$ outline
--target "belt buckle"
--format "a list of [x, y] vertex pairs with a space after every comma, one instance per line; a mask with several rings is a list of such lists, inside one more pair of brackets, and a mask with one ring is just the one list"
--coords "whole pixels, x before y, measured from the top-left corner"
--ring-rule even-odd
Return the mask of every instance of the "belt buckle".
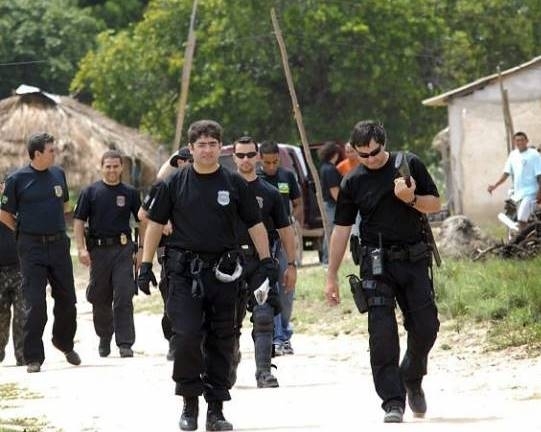
[[126, 234], [122, 233], [120, 236], [120, 244], [122, 245], [126, 245], [128, 243], [128, 239]]

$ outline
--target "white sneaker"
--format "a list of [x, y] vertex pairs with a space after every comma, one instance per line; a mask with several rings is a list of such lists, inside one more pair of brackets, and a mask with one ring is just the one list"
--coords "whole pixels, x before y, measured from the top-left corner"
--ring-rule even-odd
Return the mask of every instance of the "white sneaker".
[[282, 356], [285, 354], [284, 351], [284, 346], [281, 344], [275, 343], [273, 346], [273, 356], [278, 357], [278, 356]]
[[294, 351], [291, 345], [291, 342], [289, 341], [285, 341], [282, 346], [282, 350], [284, 355], [293, 355], [294, 353]]

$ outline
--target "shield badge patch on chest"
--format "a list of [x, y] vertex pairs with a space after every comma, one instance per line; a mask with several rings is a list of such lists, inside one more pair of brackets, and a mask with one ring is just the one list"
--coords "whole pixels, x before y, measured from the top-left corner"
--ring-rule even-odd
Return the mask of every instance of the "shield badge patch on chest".
[[218, 204], [225, 206], [229, 205], [230, 201], [230, 198], [229, 191], [218, 191], [217, 200]]
[[116, 196], [116, 205], [119, 207], [124, 207], [126, 203], [126, 199], [125, 196], [119, 195], [120, 196]]
[[56, 185], [55, 184], [54, 189], [55, 196], [59, 198], [62, 197], [63, 193], [62, 187], [60, 185]]
[[257, 196], [256, 195], [256, 199], [261, 210], [263, 207], [263, 197]]

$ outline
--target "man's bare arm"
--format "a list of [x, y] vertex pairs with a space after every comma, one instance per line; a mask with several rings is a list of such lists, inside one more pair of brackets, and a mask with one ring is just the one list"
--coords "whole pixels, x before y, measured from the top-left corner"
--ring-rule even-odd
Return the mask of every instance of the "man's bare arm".
[[263, 223], [261, 222], [248, 229], [249, 234], [251, 238], [258, 253], [259, 259], [270, 258], [270, 253], [267, 232]]
[[16, 219], [14, 215], [4, 210], [0, 210], [0, 222], [4, 223], [7, 227], [14, 231], [15, 231], [16, 227]]
[[327, 278], [325, 290], [325, 295], [327, 302], [331, 305], [336, 305], [340, 303], [340, 294], [338, 276], [338, 270], [342, 261], [347, 245], [351, 230], [351, 226], [345, 226], [335, 225], [331, 237], [329, 244], [329, 265], [327, 273]]
[[163, 227], [163, 225], [149, 219], [146, 227], [143, 248], [142, 262], [152, 262], [161, 238]]

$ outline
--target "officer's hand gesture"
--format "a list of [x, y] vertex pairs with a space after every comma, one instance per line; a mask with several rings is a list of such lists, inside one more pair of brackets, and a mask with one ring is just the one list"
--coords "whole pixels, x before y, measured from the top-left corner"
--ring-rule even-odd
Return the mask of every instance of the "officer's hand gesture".
[[295, 288], [297, 276], [297, 270], [296, 266], [290, 265], [288, 265], [288, 266], [284, 273], [284, 280], [283, 282], [285, 289], [286, 292], [290, 292], [294, 290]]
[[137, 281], [138, 288], [147, 295], [150, 295], [150, 282], [155, 288], [157, 285], [157, 281], [154, 274], [152, 270], [152, 263], [148, 262], [143, 262], [140, 267], [138, 276]]
[[325, 296], [327, 303], [331, 306], [337, 306], [340, 302], [340, 296], [339, 283], [337, 275], [333, 275], [328, 272], [327, 276], [327, 280], [325, 288]]
[[87, 249], [79, 249], [78, 252], [78, 256], [80, 263], [88, 267], [91, 263], [91, 261], [89, 253]]
[[412, 176], [409, 179], [411, 183], [409, 188], [406, 181], [403, 177], [399, 177], [394, 180], [394, 193], [396, 197], [405, 203], [408, 204], [414, 201], [415, 197], [415, 193], [416, 185], [415, 181]]
[[260, 269], [261, 273], [269, 279], [270, 286], [274, 286], [278, 282], [279, 276], [279, 270], [278, 265], [274, 259], [270, 257], [266, 257], [260, 261]]

